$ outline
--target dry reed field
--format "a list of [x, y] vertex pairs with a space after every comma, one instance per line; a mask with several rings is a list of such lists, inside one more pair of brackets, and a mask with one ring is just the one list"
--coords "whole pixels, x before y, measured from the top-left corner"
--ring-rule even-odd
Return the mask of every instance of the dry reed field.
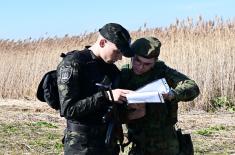
[[[212, 101], [220, 97], [216, 102], [228, 102], [229, 104], [234, 103], [235, 99], [235, 20], [224, 21], [220, 18], [216, 17], [213, 21], [204, 21], [201, 16], [196, 22], [189, 18], [187, 20], [177, 21], [169, 26], [164, 28], [157, 28], [149, 29], [144, 26], [137, 31], [131, 33], [133, 41], [137, 38], [145, 36], [154, 36], [160, 39], [162, 43], [160, 59], [165, 61], [169, 65], [186, 74], [197, 82], [201, 90], [201, 94], [189, 107], [188, 104], [183, 104], [184, 109], [197, 108], [207, 110], [212, 106]], [[1, 63], [0, 70], [0, 74], [1, 78], [0, 83], [0, 98], [27, 99], [35, 99], [35, 94], [37, 86], [44, 73], [55, 68], [60, 60], [60, 53], [76, 49], [81, 49], [86, 45], [88, 45], [94, 42], [97, 34], [95, 33], [84, 34], [72, 37], [66, 36], [62, 38], [41, 38], [37, 40], [30, 39], [14, 41], [16, 40], [0, 40], [0, 49], [1, 55], [0, 59]], [[116, 65], [120, 66], [129, 60], [124, 59]]]

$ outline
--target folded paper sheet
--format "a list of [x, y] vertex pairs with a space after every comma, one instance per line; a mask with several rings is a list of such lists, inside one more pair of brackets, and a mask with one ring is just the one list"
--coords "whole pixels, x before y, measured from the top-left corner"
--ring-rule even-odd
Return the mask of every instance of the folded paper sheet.
[[164, 100], [162, 94], [167, 93], [170, 91], [169, 85], [167, 83], [165, 79], [166, 78], [162, 78], [152, 82], [140, 88], [134, 92], [130, 94], [127, 95], [127, 98], [128, 104], [133, 103], [164, 103]]

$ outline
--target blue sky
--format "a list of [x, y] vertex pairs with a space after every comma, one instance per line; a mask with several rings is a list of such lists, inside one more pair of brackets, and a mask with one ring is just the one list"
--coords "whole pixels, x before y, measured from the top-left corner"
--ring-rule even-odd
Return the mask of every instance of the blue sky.
[[85, 32], [92, 32], [97, 30], [105, 24], [111, 22], [116, 22], [121, 24], [129, 30], [136, 30], [146, 23], [149, 28], [170, 26], [169, 24], [174, 23], [176, 19], [185, 19], [189, 17], [196, 19], [200, 15], [205, 19], [214, 19], [215, 16], [219, 16], [226, 20], [235, 18], [235, 0], [171, 0], [165, 0], [161, 1], [155, 0], [118, 0], [114, 1], [108, 0], [49, 0], [0, 0], [1, 3], [0, 8], [0, 18], [1, 22], [0, 27], [0, 39], [8, 39], [21, 40], [29, 38], [37, 39], [41, 37], [55, 37], [53, 36], [63, 37], [66, 33], [70, 36], [79, 35]]

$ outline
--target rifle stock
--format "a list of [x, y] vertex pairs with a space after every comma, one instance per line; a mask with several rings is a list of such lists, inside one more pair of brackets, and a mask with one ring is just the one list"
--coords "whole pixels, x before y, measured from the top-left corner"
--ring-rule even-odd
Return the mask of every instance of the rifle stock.
[[[111, 87], [111, 84], [106, 85], [97, 83], [96, 86], [102, 87], [102, 90], [108, 89], [111, 99], [112, 105], [110, 106], [109, 107], [106, 114], [102, 117], [104, 123], [108, 123], [108, 127], [105, 140], [105, 143], [107, 147], [110, 145], [112, 138], [117, 138], [115, 137], [116, 135], [118, 140], [121, 147], [122, 152], [124, 149], [122, 145], [123, 143], [123, 135], [122, 124], [119, 118], [119, 115], [117, 105], [118, 104], [114, 103], [114, 99]], [[113, 134], [117, 132], [119, 133], [117, 134]]]

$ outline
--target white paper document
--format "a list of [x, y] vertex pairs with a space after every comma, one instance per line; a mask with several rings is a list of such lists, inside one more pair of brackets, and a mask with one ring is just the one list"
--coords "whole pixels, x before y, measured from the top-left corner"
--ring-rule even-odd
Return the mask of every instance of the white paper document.
[[135, 103], [164, 103], [164, 100], [162, 94], [167, 93], [170, 91], [169, 85], [167, 83], [165, 79], [166, 78], [162, 78], [152, 82], [140, 88], [134, 92], [126, 95], [128, 104]]

